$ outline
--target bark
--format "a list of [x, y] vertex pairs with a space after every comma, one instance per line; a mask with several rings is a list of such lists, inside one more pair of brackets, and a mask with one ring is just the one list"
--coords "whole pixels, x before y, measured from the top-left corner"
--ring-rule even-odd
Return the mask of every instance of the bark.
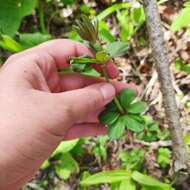
[[158, 12], [157, 1], [155, 0], [142, 0], [145, 8], [145, 12], [147, 19], [147, 27], [149, 35], [150, 44], [152, 49], [153, 55], [156, 65], [156, 67], [163, 97], [166, 116], [171, 131], [172, 141], [173, 156], [174, 160], [173, 165], [174, 171], [178, 173], [183, 173], [184, 171], [190, 173], [190, 167], [188, 159], [188, 156], [185, 144], [183, 140], [183, 137], [178, 110], [175, 97], [175, 93], [172, 84], [172, 80], [170, 71], [169, 66], [169, 61], [168, 52], [165, 45], [163, 33], [162, 29], [160, 16]]

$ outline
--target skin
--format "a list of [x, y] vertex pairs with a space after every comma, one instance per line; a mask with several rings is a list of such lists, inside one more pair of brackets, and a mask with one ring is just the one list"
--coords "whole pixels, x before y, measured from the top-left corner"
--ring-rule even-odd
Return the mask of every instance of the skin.
[[[87, 55], [92, 55], [89, 49], [79, 43], [68, 40], [54, 40], [14, 55], [9, 58], [0, 70], [0, 151], [0, 189], [5, 190], [14, 190], [18, 189], [29, 180], [33, 176], [45, 159], [49, 156], [62, 140], [67, 139], [80, 138], [78, 137], [106, 134], [106, 128], [99, 123], [97, 117], [100, 112], [106, 104], [112, 100], [115, 94], [125, 87], [137, 88], [134, 84], [125, 84], [114, 82], [111, 84], [104, 82], [103, 79], [99, 79], [78, 74], [70, 74], [60, 75], [56, 70], [68, 66], [68, 59], [73, 56]], [[107, 65], [107, 70], [111, 78], [117, 77], [118, 71], [110, 61]]]

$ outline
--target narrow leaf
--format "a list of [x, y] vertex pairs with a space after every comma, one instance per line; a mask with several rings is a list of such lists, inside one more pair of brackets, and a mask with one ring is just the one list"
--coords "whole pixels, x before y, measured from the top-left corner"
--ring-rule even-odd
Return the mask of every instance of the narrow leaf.
[[173, 188], [168, 184], [160, 182], [152, 177], [145, 175], [137, 171], [134, 171], [132, 174], [132, 179], [142, 185], [147, 186], [154, 187], [158, 187], [162, 189], [163, 190], [174, 190], [174, 188]]
[[130, 178], [130, 172], [123, 170], [115, 170], [111, 171], [104, 171], [93, 175], [83, 180], [82, 180], [80, 184], [84, 186], [99, 185], [97, 184], [108, 183], [115, 183], [121, 181], [126, 180]]

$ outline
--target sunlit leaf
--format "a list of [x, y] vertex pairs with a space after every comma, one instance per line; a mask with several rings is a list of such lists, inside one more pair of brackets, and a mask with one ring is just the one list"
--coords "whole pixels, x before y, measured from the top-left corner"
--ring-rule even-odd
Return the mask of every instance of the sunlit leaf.
[[174, 190], [174, 188], [173, 188], [168, 184], [160, 182], [152, 177], [145, 175], [137, 171], [134, 171], [132, 174], [132, 179], [142, 185], [153, 187], [158, 187], [162, 190]]
[[121, 181], [126, 180], [130, 178], [130, 172], [123, 170], [115, 170], [111, 171], [105, 171], [92, 175], [89, 177], [85, 179], [80, 182], [81, 185], [86, 186], [96, 185], [104, 183], [115, 183]]
[[79, 139], [75, 139], [75, 140], [64, 141], [61, 143], [59, 145], [55, 151], [53, 152], [52, 156], [53, 156], [60, 153], [66, 153], [73, 149], [76, 145], [78, 143]]
[[129, 190], [136, 190], [136, 186], [134, 182], [130, 179], [126, 180], [123, 180], [120, 185], [119, 190], [126, 190], [124, 189]]

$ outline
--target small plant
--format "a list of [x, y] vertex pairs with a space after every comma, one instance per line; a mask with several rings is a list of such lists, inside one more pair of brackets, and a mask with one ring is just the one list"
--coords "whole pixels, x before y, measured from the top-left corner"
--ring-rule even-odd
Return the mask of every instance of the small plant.
[[167, 168], [165, 167], [169, 166], [171, 157], [171, 151], [167, 148], [159, 148], [158, 150], [157, 157], [157, 161], [161, 168]]
[[184, 7], [180, 13], [177, 17], [172, 24], [171, 29], [173, 32], [177, 32], [184, 28], [187, 29], [187, 33], [190, 37], [190, 19], [189, 21], [190, 13], [190, 3], [188, 2], [187, 1], [184, 5]]
[[170, 133], [168, 129], [166, 128], [162, 130], [160, 129], [159, 124], [158, 122], [153, 120], [150, 116], [143, 116], [145, 124], [144, 125], [145, 127], [143, 131], [139, 133], [136, 134], [136, 138], [140, 140], [142, 140], [146, 142], [151, 142], [161, 140], [168, 140], [170, 137]]
[[146, 190], [175, 190], [171, 185], [164, 183], [161, 182], [151, 177], [152, 176], [145, 175], [137, 171], [119, 170], [115, 170], [111, 171], [105, 171], [91, 175], [86, 177], [80, 182], [81, 186], [85, 187], [89, 187], [93, 185], [97, 185], [95, 186], [105, 183], [110, 184], [112, 188], [110, 189], [115, 190], [125, 190], [123, 189], [130, 190], [135, 190], [140, 184], [141, 189]]
[[[75, 30], [77, 31], [81, 38], [87, 42], [89, 47], [95, 52], [95, 57], [84, 56], [80, 57], [72, 57], [70, 60], [70, 70], [76, 72], [76, 71], [80, 72], [84, 74], [88, 71], [87, 75], [92, 73], [97, 75], [97, 71], [93, 68], [99, 67], [100, 73], [108, 83], [110, 80], [108, 74], [106, 70], [106, 63], [116, 57], [121, 56], [125, 54], [128, 48], [127, 43], [119, 41], [108, 44], [105, 49], [102, 45], [98, 37], [98, 22], [91, 22], [87, 16], [82, 15], [80, 20], [76, 21], [76, 26], [74, 26]], [[123, 134], [126, 128], [134, 132], [141, 132], [144, 128], [144, 121], [141, 115], [145, 110], [145, 103], [141, 101], [135, 101], [136, 95], [135, 90], [131, 89], [125, 89], [119, 93], [110, 104], [107, 105], [105, 110], [100, 114], [99, 118], [101, 123], [107, 125], [109, 128], [109, 137], [112, 139], [116, 139], [120, 138]]]
[[119, 156], [122, 162], [122, 165], [125, 169], [130, 170], [141, 170], [143, 165], [144, 160], [144, 156], [145, 152], [143, 149], [134, 148], [133, 150], [129, 151], [124, 151], [120, 152]]

